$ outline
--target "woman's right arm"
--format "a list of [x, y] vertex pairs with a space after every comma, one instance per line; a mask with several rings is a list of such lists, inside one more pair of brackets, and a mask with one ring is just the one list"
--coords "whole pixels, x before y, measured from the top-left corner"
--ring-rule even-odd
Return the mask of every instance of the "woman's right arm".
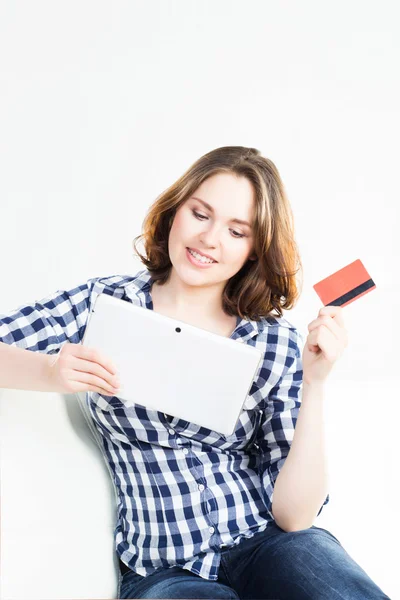
[[84, 391], [94, 391], [107, 396], [114, 396], [118, 391], [118, 379], [116, 375], [116, 369], [112, 362], [94, 349], [78, 344], [65, 343], [59, 355], [48, 355], [13, 346], [0, 342], [0, 388], [50, 392], [69, 393]]
[[88, 320], [92, 304], [99, 293], [104, 290], [104, 286], [97, 277], [71, 290], [60, 290], [30, 305], [21, 306], [6, 315], [0, 313], [0, 388], [16, 389], [68, 393], [83, 391], [93, 391], [110, 396], [117, 393], [115, 367], [109, 359], [94, 349], [81, 344]]
[[0, 388], [11, 389], [16, 389], [48, 392], [54, 391], [50, 377], [51, 367], [51, 363], [54, 362], [54, 356], [32, 351], [0, 342]]

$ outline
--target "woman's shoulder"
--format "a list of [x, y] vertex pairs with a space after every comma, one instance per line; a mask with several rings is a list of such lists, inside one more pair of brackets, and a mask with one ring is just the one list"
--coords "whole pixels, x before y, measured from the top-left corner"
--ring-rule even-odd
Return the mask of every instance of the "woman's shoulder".
[[148, 283], [150, 275], [147, 269], [142, 269], [132, 274], [114, 274], [106, 276], [99, 277], [93, 278], [100, 284], [108, 287], [115, 288], [117, 287], [122, 288], [130, 286], [142, 287]]
[[267, 341], [275, 340], [277, 344], [281, 344], [284, 342], [287, 347], [291, 347], [294, 349], [298, 346], [303, 347], [305, 339], [299, 328], [283, 316], [270, 316], [261, 318], [261, 320], [259, 328], [261, 336]]

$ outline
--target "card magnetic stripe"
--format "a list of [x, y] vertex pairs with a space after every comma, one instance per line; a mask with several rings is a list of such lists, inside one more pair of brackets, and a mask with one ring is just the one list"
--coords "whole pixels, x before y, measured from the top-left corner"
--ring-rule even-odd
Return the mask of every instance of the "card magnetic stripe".
[[348, 292], [333, 300], [328, 302], [325, 306], [331, 305], [336, 306], [340, 306], [354, 299], [358, 296], [370, 290], [376, 286], [371, 278], [362, 284], [354, 288]]

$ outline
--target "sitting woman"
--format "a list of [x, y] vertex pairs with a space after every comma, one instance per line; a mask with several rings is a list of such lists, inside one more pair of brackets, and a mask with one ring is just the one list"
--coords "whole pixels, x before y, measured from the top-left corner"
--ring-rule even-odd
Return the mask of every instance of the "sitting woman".
[[[0, 316], [0, 387], [66, 392], [86, 391], [86, 402], [94, 424], [101, 437], [104, 457], [109, 464], [119, 501], [114, 543], [121, 571], [117, 598], [249, 598], [301, 600], [368, 599], [388, 598], [352, 558], [333, 534], [312, 524], [329, 500], [323, 436], [323, 407], [326, 379], [348, 342], [341, 307], [325, 306], [309, 324], [307, 340], [282, 315], [282, 309], [292, 309], [299, 295], [296, 277], [301, 265], [295, 240], [292, 212], [279, 174], [273, 162], [251, 147], [220, 147], [199, 158], [183, 175], [155, 200], [145, 219], [141, 237], [146, 255], [137, 252], [145, 268], [135, 274], [96, 277], [70, 290], [60, 290], [38, 302]], [[263, 358], [233, 434], [228, 436], [135, 403], [128, 408], [119, 398], [115, 367], [107, 356], [81, 344], [92, 305], [99, 293], [108, 294], [263, 350]]]

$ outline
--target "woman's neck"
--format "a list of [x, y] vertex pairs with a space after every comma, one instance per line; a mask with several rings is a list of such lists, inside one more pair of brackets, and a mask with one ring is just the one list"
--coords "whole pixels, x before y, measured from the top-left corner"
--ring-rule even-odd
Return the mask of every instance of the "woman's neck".
[[174, 286], [174, 282], [169, 280], [166, 284], [160, 285], [156, 281], [152, 286], [151, 292], [153, 303], [156, 301], [159, 307], [163, 307], [172, 312], [194, 318], [201, 315], [205, 319], [214, 320], [228, 317], [222, 307], [221, 291], [197, 287], [194, 286], [190, 289], [183, 288], [180, 284]]

